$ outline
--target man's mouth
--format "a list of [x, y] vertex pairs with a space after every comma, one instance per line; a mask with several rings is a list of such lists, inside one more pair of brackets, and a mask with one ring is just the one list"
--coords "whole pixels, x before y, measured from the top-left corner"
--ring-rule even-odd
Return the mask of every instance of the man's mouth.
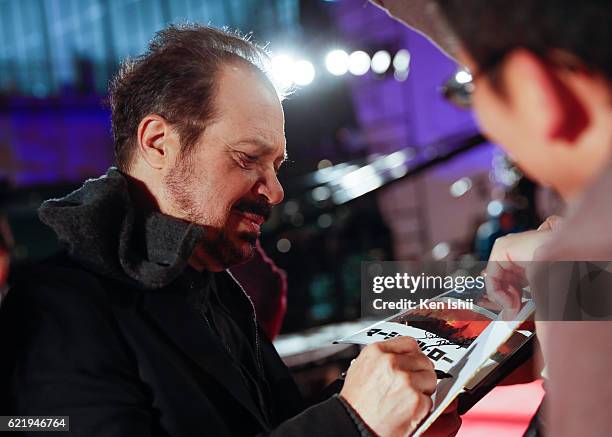
[[264, 199], [260, 197], [256, 199], [241, 199], [233, 206], [232, 211], [234, 213], [241, 219], [242, 226], [247, 227], [250, 233], [259, 235], [260, 231], [260, 227], [267, 219], [270, 215], [271, 211], [271, 205]]
[[233, 212], [240, 217], [241, 221], [245, 223], [253, 232], [259, 233], [260, 229], [260, 226], [264, 223], [265, 219], [263, 216], [251, 212], [247, 212], [234, 209]]

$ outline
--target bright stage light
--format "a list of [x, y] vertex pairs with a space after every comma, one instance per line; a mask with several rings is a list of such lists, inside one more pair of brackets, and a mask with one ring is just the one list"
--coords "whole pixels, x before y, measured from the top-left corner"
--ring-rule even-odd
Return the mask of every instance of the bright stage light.
[[393, 60], [393, 66], [396, 72], [405, 72], [409, 70], [410, 64], [410, 59], [411, 57], [409, 51], [405, 49], [400, 49], [396, 54]]
[[391, 57], [388, 51], [380, 50], [373, 55], [371, 62], [371, 67], [374, 72], [378, 74], [384, 74], [388, 69], [391, 63]]
[[360, 51], [354, 51], [349, 57], [349, 70], [352, 74], [357, 76], [361, 76], [367, 73], [370, 68], [370, 56], [366, 52]]
[[468, 71], [464, 70], [459, 70], [455, 75], [455, 79], [457, 83], [462, 84], [466, 84], [471, 82], [472, 80], [472, 76]]
[[287, 55], [281, 54], [272, 57], [271, 62], [271, 72], [275, 80], [280, 83], [281, 86], [286, 87], [290, 87], [293, 83], [294, 63], [291, 57]]
[[312, 83], [314, 79], [316, 74], [315, 69], [312, 63], [306, 60], [299, 60], [293, 64], [292, 74], [292, 78], [295, 83], [300, 86], [306, 86]]
[[327, 70], [332, 74], [336, 76], [340, 76], [346, 74], [349, 68], [349, 55], [343, 50], [333, 50], [327, 54], [325, 62]]

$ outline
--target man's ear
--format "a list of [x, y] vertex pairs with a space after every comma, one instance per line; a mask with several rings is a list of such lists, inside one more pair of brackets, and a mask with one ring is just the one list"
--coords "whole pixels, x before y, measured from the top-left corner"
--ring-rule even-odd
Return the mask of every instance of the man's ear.
[[138, 153], [143, 160], [152, 168], [159, 170], [166, 166], [173, 152], [172, 148], [175, 147], [175, 136], [169, 124], [166, 119], [156, 114], [151, 114], [144, 117], [139, 124], [137, 135], [137, 145]]
[[534, 54], [524, 49], [519, 49], [509, 54], [504, 63], [504, 73], [503, 78], [506, 93], [514, 109], [530, 131], [546, 142], [565, 143], [574, 143], [586, 129], [590, 123], [588, 111], [578, 96], [561, 75], [561, 69], [542, 60]]

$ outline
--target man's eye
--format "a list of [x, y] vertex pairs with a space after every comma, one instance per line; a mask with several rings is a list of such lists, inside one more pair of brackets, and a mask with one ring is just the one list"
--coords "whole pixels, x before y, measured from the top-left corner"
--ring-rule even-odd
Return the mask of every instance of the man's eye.
[[241, 152], [238, 154], [240, 165], [245, 168], [249, 168], [258, 161], [258, 157], [253, 155], [246, 154], [246, 153]]

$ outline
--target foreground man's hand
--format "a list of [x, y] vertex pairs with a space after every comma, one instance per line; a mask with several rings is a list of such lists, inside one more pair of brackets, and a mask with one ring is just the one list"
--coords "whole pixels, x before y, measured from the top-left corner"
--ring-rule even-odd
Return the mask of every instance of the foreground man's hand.
[[406, 436], [415, 430], [417, 426], [429, 413], [432, 405], [431, 395], [436, 387], [436, 377], [432, 361], [422, 353], [415, 340], [409, 337], [401, 337], [369, 345], [365, 348], [348, 370], [343, 389], [340, 394], [353, 408], [373, 431], [379, 436]]
[[552, 231], [558, 227], [561, 222], [560, 218], [556, 216], [551, 216], [536, 230], [507, 235], [496, 240], [493, 247], [486, 269], [486, 276], [485, 280], [488, 298], [502, 306], [502, 315], [508, 320], [514, 317], [520, 309], [522, 292], [522, 288], [528, 285], [526, 281], [526, 271], [527, 263], [533, 260], [535, 251], [549, 240]]

